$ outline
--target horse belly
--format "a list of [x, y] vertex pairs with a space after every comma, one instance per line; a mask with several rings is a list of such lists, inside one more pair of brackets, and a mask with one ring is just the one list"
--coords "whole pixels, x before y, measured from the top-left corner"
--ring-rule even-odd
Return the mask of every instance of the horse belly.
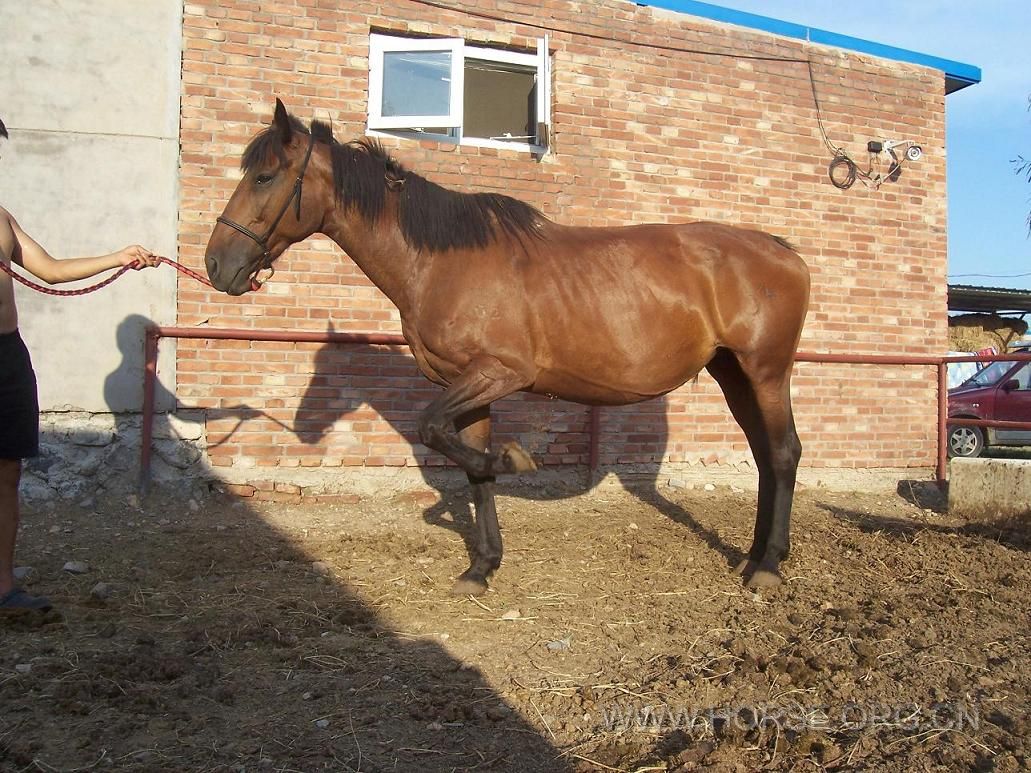
[[675, 389], [693, 377], [709, 362], [715, 351], [715, 343], [710, 330], [698, 313], [654, 314], [646, 315], [623, 315], [617, 324], [598, 321], [577, 331], [575, 327], [549, 341], [546, 360], [542, 361], [532, 391], [574, 401], [618, 405], [651, 399]]

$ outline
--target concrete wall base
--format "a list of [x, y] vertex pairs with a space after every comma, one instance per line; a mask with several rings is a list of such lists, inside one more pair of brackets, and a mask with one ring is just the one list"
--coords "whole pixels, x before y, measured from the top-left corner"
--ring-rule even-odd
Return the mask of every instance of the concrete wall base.
[[1031, 460], [1003, 459], [967, 459], [955, 458], [950, 461], [948, 502], [950, 513], [974, 520], [993, 523], [1019, 522], [1031, 523]]
[[[239, 496], [295, 502], [305, 498], [384, 498], [403, 493], [445, 494], [467, 490], [466, 475], [453, 466], [424, 466], [308, 468], [292, 465], [287, 457], [279, 467], [211, 467], [202, 412], [183, 411], [156, 415], [149, 481], [156, 489], [193, 490], [199, 496], [215, 487]], [[63, 499], [88, 503], [98, 496], [139, 494], [141, 433], [139, 414], [112, 414], [69, 411], [44, 413], [41, 419], [41, 456], [26, 462], [21, 494], [28, 500]], [[648, 488], [709, 489], [722, 486], [755, 495], [758, 477], [750, 460], [733, 464], [698, 462], [606, 465], [592, 475], [585, 466], [546, 467], [533, 474], [503, 479], [502, 488], [530, 491], [545, 498], [570, 496], [594, 490]], [[847, 491], [896, 492], [901, 480], [924, 484], [933, 477], [931, 470], [920, 468], [800, 468], [797, 487]]]

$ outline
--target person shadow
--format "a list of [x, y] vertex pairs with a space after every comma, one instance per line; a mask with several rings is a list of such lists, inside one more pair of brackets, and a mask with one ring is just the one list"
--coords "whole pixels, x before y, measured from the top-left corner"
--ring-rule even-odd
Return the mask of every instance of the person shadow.
[[[155, 323], [142, 314], [129, 314], [119, 322], [115, 330], [115, 341], [120, 357], [118, 364], [105, 375], [102, 386], [103, 401], [108, 413], [97, 413], [88, 425], [69, 430], [59, 427], [42, 427], [41, 432], [40, 455], [26, 462], [28, 498], [41, 500], [56, 495], [88, 505], [107, 493], [124, 492], [127, 480], [139, 473], [145, 357], [144, 344], [147, 328]], [[158, 380], [155, 385], [154, 454], [152, 464], [165, 477], [182, 478], [196, 471], [192, 467], [199, 464], [202, 454], [197, 445], [181, 441], [201, 439], [204, 417], [199, 413], [179, 411], [175, 394]], [[172, 351], [163, 352], [167, 372]], [[75, 453], [68, 453], [69, 445], [75, 449]]]
[[[374, 433], [379, 429], [399, 433], [410, 446], [425, 484], [440, 494], [424, 511], [425, 522], [457, 532], [472, 557], [475, 544], [472, 497], [465, 474], [448, 460], [419, 443], [417, 425], [419, 411], [440, 393], [440, 388], [427, 381], [418, 370], [414, 359], [405, 346], [327, 343], [316, 351], [311, 378], [294, 415], [294, 433], [304, 445], [316, 447], [327, 456], [339, 455], [333, 448], [342, 432]], [[589, 407], [534, 395], [514, 395], [492, 405], [492, 447], [514, 439], [534, 457], [539, 469], [530, 475], [497, 479], [496, 492], [500, 495], [540, 501], [554, 501], [579, 496], [595, 489], [603, 479], [589, 468], [591, 411]], [[744, 551], [726, 542], [719, 533], [701, 523], [690, 510], [664, 495], [659, 484], [661, 462], [668, 440], [667, 399], [663, 397], [642, 404], [605, 408], [601, 423], [602, 457], [625, 490], [687, 529], [734, 567], [744, 558]], [[619, 457], [604, 454], [604, 434], [617, 434], [624, 440]], [[369, 448], [357, 447], [356, 453], [371, 455]]]
[[[140, 491], [146, 493], [151, 482], [164, 483], [209, 477], [203, 467], [204, 448], [209, 452], [228, 442], [247, 421], [262, 418], [288, 430], [292, 429], [265, 412], [244, 403], [227, 407], [199, 407], [181, 403], [160, 378], [168, 370], [175, 353], [167, 346], [159, 352], [157, 377], [155, 382], [150, 469], [139, 471]], [[138, 465], [143, 419], [142, 413], [145, 360], [144, 345], [147, 329], [156, 323], [144, 315], [130, 313], [117, 325], [115, 337], [122, 361], [105, 377], [103, 388], [104, 400], [114, 420], [114, 438], [101, 466], [105, 475], [130, 475]], [[113, 488], [103, 477], [94, 480], [100, 489]], [[212, 422], [220, 422], [218, 433], [211, 433]], [[223, 420], [230, 420], [231, 424], [222, 427]]]

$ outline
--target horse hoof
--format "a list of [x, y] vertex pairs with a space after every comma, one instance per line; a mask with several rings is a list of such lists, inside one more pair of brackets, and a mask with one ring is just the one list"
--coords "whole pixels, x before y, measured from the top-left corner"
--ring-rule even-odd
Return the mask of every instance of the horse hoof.
[[486, 581], [461, 577], [455, 583], [452, 589], [453, 595], [460, 596], [465, 596], [469, 595], [476, 596], [480, 596], [487, 592], [488, 586]]
[[745, 586], [750, 589], [774, 588], [780, 586], [782, 582], [780, 575], [775, 572], [764, 569], [758, 569], [752, 574]]
[[531, 472], [537, 470], [537, 466], [530, 455], [517, 443], [511, 442], [504, 444], [502, 457], [507, 471], [514, 473]]
[[753, 574], [758, 566], [758, 562], [750, 559], [744, 559], [733, 569], [733, 574], [739, 576], [749, 576]]

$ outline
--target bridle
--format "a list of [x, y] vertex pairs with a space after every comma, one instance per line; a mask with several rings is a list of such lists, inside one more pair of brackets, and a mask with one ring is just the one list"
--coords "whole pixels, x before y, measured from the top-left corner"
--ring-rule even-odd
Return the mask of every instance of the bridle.
[[256, 242], [263, 249], [261, 260], [250, 276], [255, 277], [262, 269], [267, 269], [275, 273], [272, 265], [273, 259], [268, 241], [292, 203], [295, 205], [296, 220], [300, 220], [303, 180], [312, 152], [315, 141], [314, 135], [310, 134], [309, 144], [307, 149], [290, 197], [286, 199], [278, 213], [264, 234], [260, 236], [248, 228], [221, 215], [216, 218], [217, 222], [226, 225]]

